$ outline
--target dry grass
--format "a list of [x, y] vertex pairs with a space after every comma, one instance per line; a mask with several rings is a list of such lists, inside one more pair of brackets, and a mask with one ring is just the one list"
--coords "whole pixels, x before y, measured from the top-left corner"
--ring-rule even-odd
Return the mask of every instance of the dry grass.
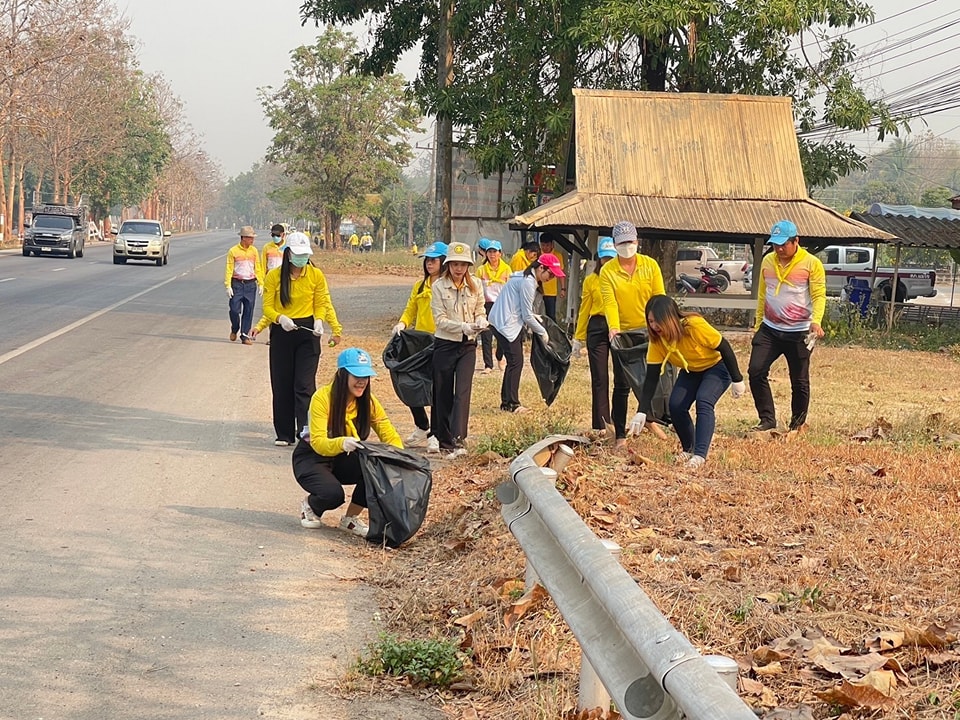
[[[745, 430], [756, 421], [751, 400], [723, 398], [718, 407], [718, 430], [707, 466], [693, 475], [673, 465], [676, 441], [663, 442], [646, 433], [632, 442], [632, 451], [653, 460], [653, 465], [634, 465], [631, 453], [615, 454], [609, 445], [593, 444], [578, 452], [559, 482], [560, 490], [598, 536], [619, 542], [624, 566], [669, 618], [702, 652], [728, 654], [741, 661], [742, 697], [759, 710], [806, 703], [817, 718], [838, 716], [841, 708], [814, 695], [841, 683], [805, 656], [788, 656], [776, 667], [758, 650], [794, 633], [816, 629], [857, 654], [883, 631], [906, 631], [905, 644], [883, 653], [903, 666], [891, 705], [879, 710], [848, 710], [848, 717], [899, 718], [960, 718], [960, 658], [955, 637], [960, 627], [960, 490], [956, 475], [960, 421], [957, 357], [950, 353], [899, 352], [822, 346], [814, 353], [811, 421], [805, 433], [751, 435]], [[517, 620], [509, 611], [522, 592], [523, 554], [501, 520], [493, 489], [505, 479], [507, 461], [473, 455], [464, 462], [436, 465], [430, 515], [420, 535], [400, 551], [365, 550], [378, 567], [374, 577], [382, 592], [383, 617], [390, 630], [406, 637], [457, 637], [473, 655], [466, 689], [435, 695], [451, 717], [558, 719], [575, 706], [579, 647], [549, 599], [534, 604]], [[475, 377], [471, 429], [476, 443], [495, 435], [525, 436], [568, 423], [582, 431], [589, 426], [588, 373], [585, 360], [576, 362], [554, 407], [545, 410], [526, 374], [520, 397], [537, 411], [521, 419], [497, 411], [500, 374]], [[375, 387], [403, 434], [413, 428], [408, 413], [394, 398], [384, 372]], [[778, 408], [788, 413], [789, 382], [781, 360], [771, 377]], [[934, 624], [952, 629], [954, 641], [936, 649], [910, 641], [937, 639], [923, 630]], [[740, 339], [734, 345], [745, 368], [749, 346]], [[361, 338], [376, 356], [383, 339]], [[875, 439], [857, 442], [852, 436], [869, 427]]]

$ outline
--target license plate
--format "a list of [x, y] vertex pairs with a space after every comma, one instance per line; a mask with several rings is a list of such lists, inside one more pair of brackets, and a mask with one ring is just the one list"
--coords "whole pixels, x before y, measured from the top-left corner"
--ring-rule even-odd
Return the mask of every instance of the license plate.
[[43, 252], [50, 252], [51, 248], [47, 247], [42, 247], [41, 250]]

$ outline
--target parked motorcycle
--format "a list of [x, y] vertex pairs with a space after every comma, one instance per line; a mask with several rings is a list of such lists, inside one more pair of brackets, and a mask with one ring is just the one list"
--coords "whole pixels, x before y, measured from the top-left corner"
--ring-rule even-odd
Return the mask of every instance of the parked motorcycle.
[[717, 294], [725, 292], [729, 286], [729, 281], [727, 277], [714, 268], [706, 266], [699, 267], [700, 276], [698, 277], [681, 273], [678, 278], [678, 291], [680, 295], [691, 294]]

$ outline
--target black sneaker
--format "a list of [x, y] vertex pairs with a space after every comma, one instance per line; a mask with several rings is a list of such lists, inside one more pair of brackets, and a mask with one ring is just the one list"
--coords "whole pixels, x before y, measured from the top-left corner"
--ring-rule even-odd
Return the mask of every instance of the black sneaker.
[[760, 421], [756, 426], [750, 428], [750, 432], [761, 432], [766, 431], [773, 430], [777, 428], [776, 422], [772, 421]]

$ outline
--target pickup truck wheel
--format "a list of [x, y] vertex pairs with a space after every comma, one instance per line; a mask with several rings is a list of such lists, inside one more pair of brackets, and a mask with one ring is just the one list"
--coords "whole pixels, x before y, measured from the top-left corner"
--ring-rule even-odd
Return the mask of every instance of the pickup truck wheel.
[[74, 259], [77, 257], [77, 253], [75, 245], [71, 243], [67, 256], [70, 259]]
[[22, 255], [26, 257], [28, 257], [32, 254], [31, 253], [28, 249], [24, 248], [22, 250]]
[[[888, 281], [880, 286], [879, 290], [880, 290], [881, 297], [884, 302], [889, 302], [891, 298], [891, 286]], [[906, 301], [906, 288], [902, 283], [898, 283], [896, 293], [896, 297], [895, 302], [902, 303]]]
[[81, 243], [79, 250], [77, 253], [77, 258], [82, 258], [84, 254], [84, 245], [85, 244]]

